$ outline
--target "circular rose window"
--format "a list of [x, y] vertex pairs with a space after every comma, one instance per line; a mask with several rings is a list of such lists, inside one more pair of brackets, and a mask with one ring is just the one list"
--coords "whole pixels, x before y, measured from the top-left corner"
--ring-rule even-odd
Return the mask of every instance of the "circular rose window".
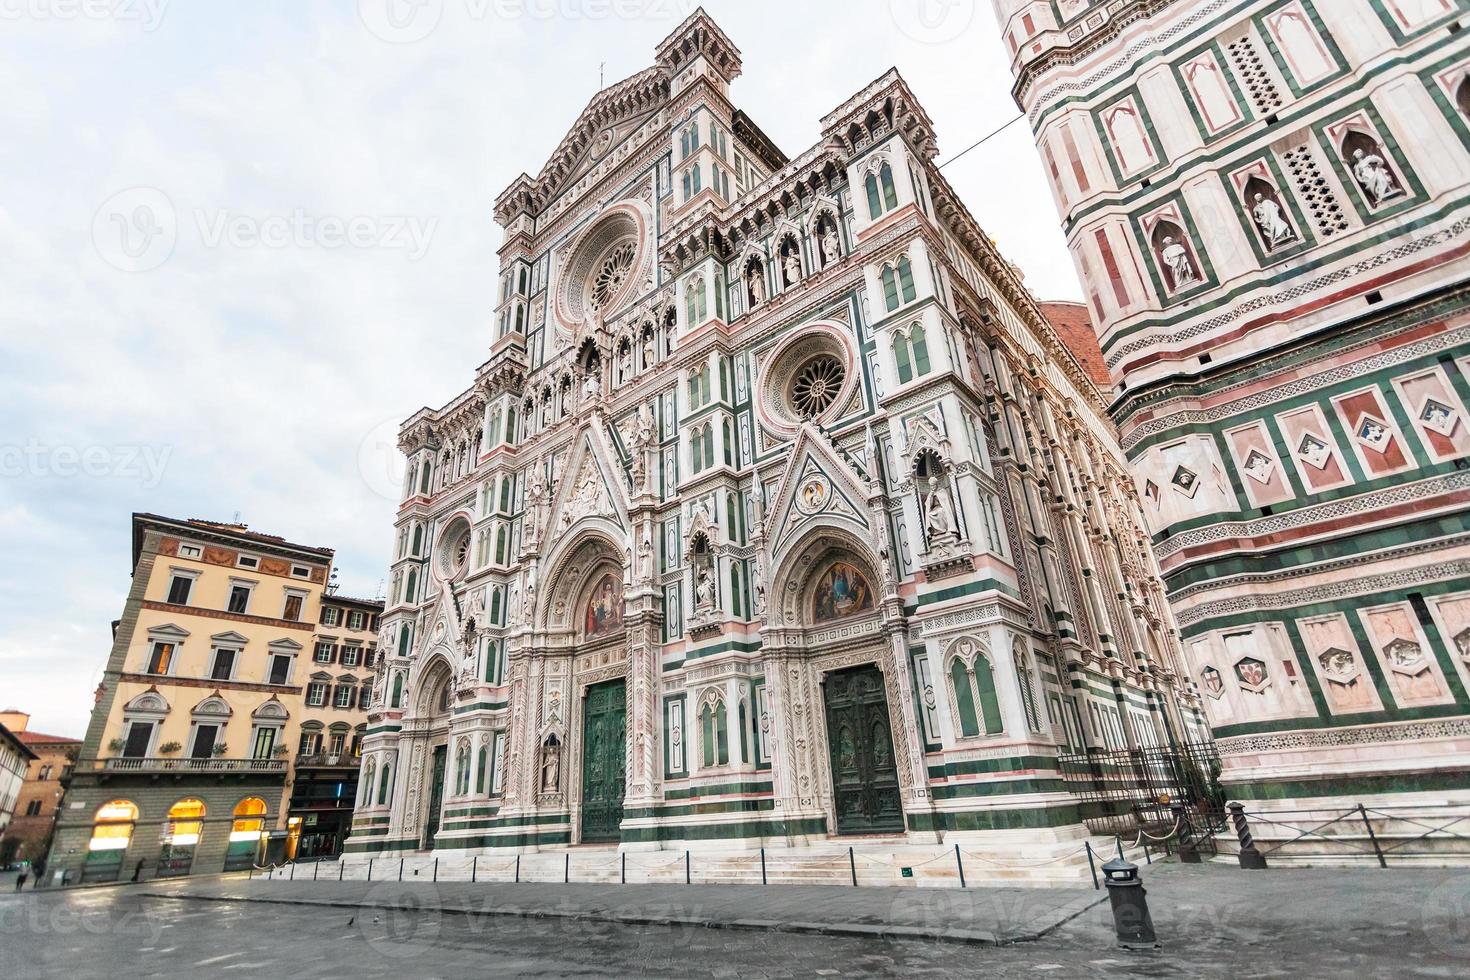
[[828, 423], [849, 401], [853, 382], [851, 366], [852, 358], [847, 342], [833, 330], [821, 326], [805, 328], [783, 345], [766, 361], [758, 366], [760, 402], [763, 416], [778, 429], [793, 432], [806, 422]]
[[634, 266], [637, 252], [635, 240], [628, 240], [618, 244], [608, 252], [601, 262], [593, 279], [590, 295], [590, 304], [594, 309], [603, 310], [617, 293]]
[[471, 546], [471, 531], [465, 522], [461, 521], [444, 537], [444, 544], [440, 552], [440, 571], [445, 581], [452, 581], [458, 578], [466, 569]]
[[831, 407], [842, 387], [846, 376], [845, 366], [837, 357], [823, 354], [809, 360], [795, 372], [788, 398], [797, 415], [804, 420], [818, 417]]

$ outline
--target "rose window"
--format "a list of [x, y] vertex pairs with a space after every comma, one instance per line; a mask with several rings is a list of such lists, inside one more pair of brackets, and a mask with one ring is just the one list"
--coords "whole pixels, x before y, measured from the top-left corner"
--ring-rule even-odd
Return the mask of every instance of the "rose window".
[[636, 244], [630, 240], [619, 244], [603, 257], [592, 280], [590, 295], [591, 306], [595, 309], [602, 309], [618, 292], [633, 268], [636, 258]]
[[799, 417], [806, 419], [816, 418], [832, 406], [842, 388], [846, 377], [845, 367], [837, 357], [824, 354], [810, 360], [797, 371], [792, 381], [789, 395], [791, 403]]

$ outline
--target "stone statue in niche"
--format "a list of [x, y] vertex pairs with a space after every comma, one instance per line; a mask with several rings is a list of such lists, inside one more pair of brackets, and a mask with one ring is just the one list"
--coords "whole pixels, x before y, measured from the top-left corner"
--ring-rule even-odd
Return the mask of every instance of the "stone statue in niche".
[[1160, 258], [1169, 274], [1176, 291], [1199, 281], [1199, 276], [1188, 248], [1173, 236], [1166, 236], [1163, 240], [1163, 247], [1160, 253]]
[[835, 225], [830, 222], [826, 224], [819, 240], [819, 244], [824, 268], [836, 261], [840, 256], [840, 240]]
[[599, 393], [599, 384], [597, 376], [592, 370], [588, 370], [584, 377], [582, 385], [582, 398], [584, 405], [595, 402]]
[[758, 551], [755, 557], [752, 576], [755, 593], [754, 607], [757, 614], [764, 613], [767, 606], [767, 590], [765, 574], [765, 561], [762, 553]]
[[555, 793], [559, 790], [561, 746], [556, 734], [551, 734], [547, 738], [542, 748], [541, 773], [541, 793]]
[[619, 367], [621, 380], [625, 383], [631, 380], [633, 376], [633, 360], [631, 344], [626, 344], [620, 349], [619, 356]]
[[1389, 168], [1381, 155], [1358, 148], [1353, 151], [1353, 159], [1352, 170], [1355, 178], [1374, 206], [1379, 205], [1403, 192], [1396, 177]]
[[949, 544], [958, 539], [952, 508], [948, 498], [948, 491], [938, 477], [929, 480], [923, 495], [923, 518], [925, 531], [931, 546]]
[[713, 610], [715, 599], [715, 585], [709, 564], [701, 564], [696, 571], [697, 578], [695, 595], [697, 612], [707, 612]]
[[1254, 202], [1251, 213], [1264, 240], [1271, 250], [1296, 240], [1296, 234], [1286, 219], [1280, 204], [1258, 191], [1254, 196]]
[[752, 307], [757, 306], [764, 302], [766, 298], [766, 287], [762, 268], [759, 263], [753, 262], [748, 268], [746, 278], [749, 302]]
[[794, 244], [783, 258], [783, 270], [786, 287], [794, 286], [801, 278], [801, 265]]
[[652, 368], [654, 364], [656, 355], [653, 337], [651, 333], [646, 333], [643, 339], [642, 350], [643, 368], [646, 370]]

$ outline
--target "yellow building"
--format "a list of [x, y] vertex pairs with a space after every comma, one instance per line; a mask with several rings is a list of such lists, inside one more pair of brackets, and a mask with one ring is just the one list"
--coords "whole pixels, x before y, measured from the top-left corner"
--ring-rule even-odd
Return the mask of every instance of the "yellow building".
[[269, 831], [278, 831], [277, 852], [286, 849], [285, 803], [292, 749], [300, 744], [306, 687], [334, 551], [297, 544], [238, 525], [133, 514], [133, 581], [122, 616], [115, 624], [112, 649], [54, 839], [48, 876], [73, 882], [214, 872], [250, 866]]

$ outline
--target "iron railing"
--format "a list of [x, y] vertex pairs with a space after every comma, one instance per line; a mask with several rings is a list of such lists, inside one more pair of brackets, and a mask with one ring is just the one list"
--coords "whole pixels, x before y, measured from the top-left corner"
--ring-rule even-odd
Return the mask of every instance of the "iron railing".
[[113, 757], [96, 760], [98, 769], [108, 772], [166, 772], [189, 773], [284, 773], [288, 762], [282, 758], [248, 758], [134, 757]]

